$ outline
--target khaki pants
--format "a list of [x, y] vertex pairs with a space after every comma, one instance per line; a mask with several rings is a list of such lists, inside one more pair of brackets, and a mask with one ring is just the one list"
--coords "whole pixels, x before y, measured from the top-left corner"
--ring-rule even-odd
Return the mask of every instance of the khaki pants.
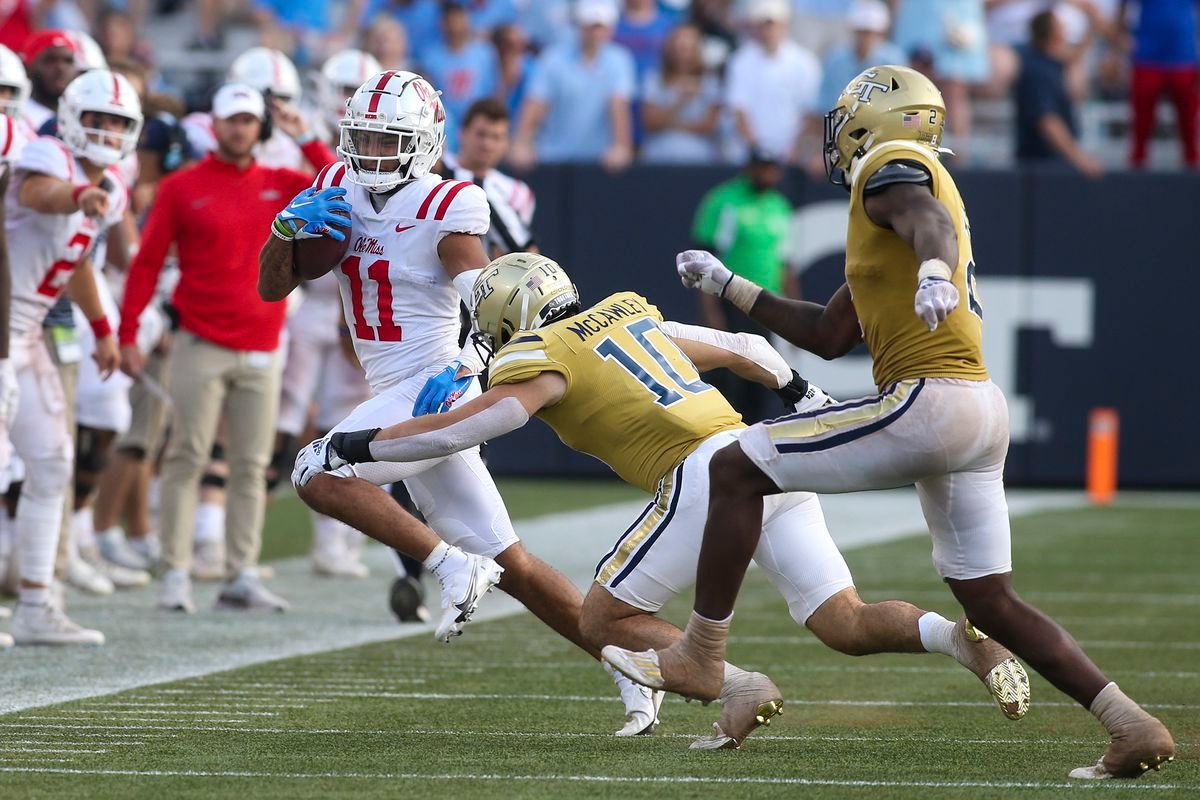
[[271, 456], [280, 391], [281, 360], [279, 353], [236, 351], [217, 346], [186, 332], [179, 332], [170, 360], [170, 392], [173, 402], [171, 433], [164, 460], [161, 487], [161, 536], [165, 569], [190, 569], [200, 476], [209, 460], [218, 424], [224, 412], [227, 435], [226, 457], [229, 467], [226, 525], [226, 566], [229, 576], [257, 563], [261, 545], [261, 532], [266, 497], [265, 472]]
[[[168, 405], [163, 398], [148, 389], [142, 381], [136, 381], [130, 389], [129, 394], [132, 411], [130, 428], [117, 440], [117, 449], [137, 448], [143, 451], [147, 460], [152, 463], [156, 460], [168, 422]], [[144, 373], [161, 387], [169, 392], [170, 384], [169, 356], [153, 352], [146, 359]]]

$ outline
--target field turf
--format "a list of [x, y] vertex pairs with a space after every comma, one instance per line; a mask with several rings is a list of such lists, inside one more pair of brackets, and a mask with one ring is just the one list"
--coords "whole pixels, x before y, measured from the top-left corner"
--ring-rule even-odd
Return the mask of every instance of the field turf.
[[[351, 797], [557, 798], [606, 797], [666, 799], [688, 797], [920, 798], [1200, 797], [1200, 619], [1200, 509], [1121, 507], [1038, 514], [1015, 522], [1017, 588], [1065, 624], [1120, 685], [1166, 721], [1180, 742], [1180, 758], [1161, 772], [1134, 783], [1068, 783], [1067, 770], [1094, 761], [1105, 745], [1095, 720], [1034, 676], [1033, 709], [1021, 723], [1005, 721], [975, 678], [941, 656], [878, 656], [854, 659], [826, 651], [788, 618], [784, 604], [760, 574], [751, 573], [735, 618], [730, 660], [771, 674], [788, 697], [786, 713], [738, 752], [691, 752], [689, 738], [704, 733], [720, 710], [668, 699], [658, 735], [630, 740], [607, 735], [619, 726], [621, 709], [608, 676], [526, 614], [474, 625], [449, 647], [423, 637], [307, 656], [0, 717], [0, 798], [244, 798]], [[846, 554], [867, 600], [902, 597], [952, 617], [956, 611], [929, 564], [929, 540], [922, 535]], [[689, 596], [666, 610], [675, 622], [686, 618]]]

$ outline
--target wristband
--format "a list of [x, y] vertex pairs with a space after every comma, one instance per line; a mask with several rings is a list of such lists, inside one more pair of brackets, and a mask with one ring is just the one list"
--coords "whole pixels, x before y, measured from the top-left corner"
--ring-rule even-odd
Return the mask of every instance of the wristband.
[[92, 186], [89, 184], [76, 185], [72, 191], [71, 196], [73, 202], [76, 206], [78, 208], [80, 204], [79, 199], [82, 193]]
[[935, 259], [929, 259], [921, 263], [918, 271], [918, 283], [928, 278], [950, 281], [952, 277], [952, 273], [951, 269], [943, 260], [934, 258]]
[[332, 434], [330, 444], [351, 464], [375, 462], [375, 460], [370, 451], [370, 444], [380, 432], [381, 428], [374, 428], [349, 432], [340, 432]]
[[753, 282], [734, 274], [722, 292], [721, 296], [748, 315], [763, 289]]
[[112, 328], [106, 316], [102, 316], [94, 320], [90, 320], [89, 323], [94, 335], [97, 340], [104, 338], [112, 334]]
[[271, 228], [272, 234], [278, 238], [286, 242], [292, 242], [294, 239], [294, 234], [287, 225], [282, 222], [277, 216], [273, 221]]

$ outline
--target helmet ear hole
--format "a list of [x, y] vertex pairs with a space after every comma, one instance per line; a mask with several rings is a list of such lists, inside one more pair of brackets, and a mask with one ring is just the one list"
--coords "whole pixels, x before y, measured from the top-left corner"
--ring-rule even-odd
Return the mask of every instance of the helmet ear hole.
[[866, 128], [858, 128], [848, 133], [848, 136], [856, 141], [860, 140], [866, 136], [868, 132]]

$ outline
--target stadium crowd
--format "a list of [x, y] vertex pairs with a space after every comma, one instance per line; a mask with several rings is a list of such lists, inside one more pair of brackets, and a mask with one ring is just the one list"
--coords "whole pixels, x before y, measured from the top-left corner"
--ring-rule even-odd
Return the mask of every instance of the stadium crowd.
[[[21, 445], [9, 473], [8, 514], [0, 514], [2, 587], [44, 605], [51, 583], [18, 574], [20, 530], [52, 503], [63, 508], [55, 571], [65, 582], [96, 595], [147, 584], [161, 567], [160, 607], [191, 611], [190, 580], [225, 580], [221, 598], [235, 607], [285, 610], [288, 603], [264, 587], [257, 562], [264, 505], [307, 433], [324, 433], [369, 393], [338, 328], [345, 325], [335, 281], [314, 281], [301, 300], [266, 304], [255, 289], [259, 247], [281, 205], [337, 161], [338, 119], [355, 88], [382, 69], [417, 69], [442, 91], [448, 143], [442, 170], [495, 196], [489, 252], [532, 249], [533, 195], [524, 183], [494, 170], [503, 161], [517, 173], [548, 163], [584, 162], [619, 171], [636, 162], [747, 164], [747, 175], [705, 200], [692, 235], [697, 242], [734, 256], [779, 252], [775, 237], [733, 241], [720, 223], [723, 207], [749, 207], [776, 223], [787, 216], [786, 200], [763, 192], [778, 182], [781, 164], [821, 171], [821, 118], [847, 82], [869, 64], [904, 63], [931, 77], [945, 94], [957, 164], [971, 164], [973, 103], [1012, 95], [1017, 111], [1019, 159], [1064, 162], [1091, 176], [1103, 167], [1080, 146], [1077, 105], [1088, 97], [1128, 98], [1132, 114], [1131, 165], [1144, 166], [1160, 95], [1172, 99], [1185, 163], [1195, 168], [1197, 95], [1196, 10], [1193, 0], [745, 0], [682, 0], [479, 0], [470, 3], [415, 0], [198, 1], [189, 51], [199, 61], [213, 53], [230, 55], [229, 69], [166, 72], [147, 30], [181, 3], [16, 0], [0, 25], [0, 71], [6, 172], [17, 140], [36, 145], [22, 168], [49, 180], [61, 169], [44, 136], [70, 142], [85, 114], [98, 112], [67, 90], [88, 72], [111, 78], [115, 115], [138, 123], [111, 135], [129, 139], [98, 185], [35, 201], [23, 187], [6, 198], [9, 259], [24, 258], [20, 235], [35, 236], [26, 212], [104, 218], [80, 243], [101, 278], [93, 294], [62, 296], [38, 324], [59, 387], [48, 420], [74, 441], [74, 464], [48, 444]], [[362, 536], [343, 523], [316, 514], [313, 565], [323, 575], [360, 578]], [[262, 44], [240, 53], [227, 48], [225, 31], [249, 24]], [[63, 618], [56, 622], [70, 642], [103, 639]], [[237, 227], [221, 223], [229, 194], [244, 198]], [[14, 316], [14, 352], [27, 344]], [[783, 267], [772, 263], [770, 280], [786, 281]], [[72, 152], [88, 163], [86, 136]]]

